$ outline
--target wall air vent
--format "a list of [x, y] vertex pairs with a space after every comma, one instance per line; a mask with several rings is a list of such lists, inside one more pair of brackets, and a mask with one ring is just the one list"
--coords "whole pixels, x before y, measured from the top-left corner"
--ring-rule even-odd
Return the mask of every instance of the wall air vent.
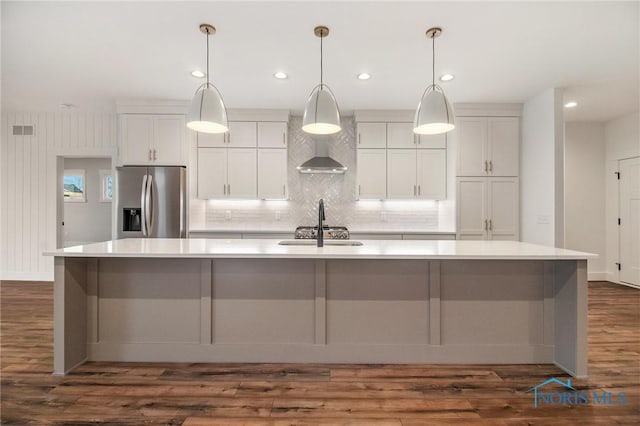
[[34, 125], [16, 126], [14, 124], [13, 129], [13, 135], [16, 136], [33, 136], [34, 134]]

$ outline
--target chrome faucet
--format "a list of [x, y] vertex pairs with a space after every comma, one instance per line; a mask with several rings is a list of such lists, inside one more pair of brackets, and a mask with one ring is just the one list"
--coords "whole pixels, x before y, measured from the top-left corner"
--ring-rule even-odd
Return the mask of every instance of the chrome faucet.
[[323, 198], [319, 200], [318, 216], [318, 220], [317, 243], [317, 247], [323, 247], [324, 243], [323, 222], [326, 219], [325, 214]]

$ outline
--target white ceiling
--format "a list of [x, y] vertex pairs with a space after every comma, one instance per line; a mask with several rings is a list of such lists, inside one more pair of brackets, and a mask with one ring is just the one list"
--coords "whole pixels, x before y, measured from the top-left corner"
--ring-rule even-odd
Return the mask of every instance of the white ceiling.
[[[205, 38], [197, 28], [204, 21], [217, 27], [218, 33], [212, 39], [213, 78], [229, 108], [282, 108], [300, 111], [319, 78], [319, 39], [312, 34], [317, 24], [329, 25], [331, 32], [325, 43], [325, 81], [333, 89], [341, 109], [413, 109], [431, 78], [431, 46], [424, 33], [429, 26], [442, 26], [445, 32], [436, 42], [436, 74], [451, 72], [457, 79], [442, 85], [452, 102], [522, 102], [550, 87], [566, 87], [565, 100], [577, 100], [579, 107], [565, 111], [567, 120], [604, 121], [638, 109], [639, 87], [639, 2], [466, 2], [237, 2], [127, 2], [123, 3], [55, 2], [2, 2], [2, 107], [9, 110], [55, 109], [59, 103], [72, 103], [83, 109], [113, 109], [116, 98], [189, 99], [201, 81], [190, 76], [191, 69], [204, 68]], [[273, 78], [274, 71], [285, 70], [291, 78], [281, 81]], [[364, 83], [355, 77], [364, 70], [374, 77]]]

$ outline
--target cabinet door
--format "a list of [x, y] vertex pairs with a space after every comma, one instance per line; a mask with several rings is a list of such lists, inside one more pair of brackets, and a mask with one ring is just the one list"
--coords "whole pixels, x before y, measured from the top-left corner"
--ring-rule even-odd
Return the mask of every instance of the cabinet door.
[[185, 136], [186, 130], [185, 117], [182, 115], [168, 115], [164, 116], [154, 116], [154, 154], [153, 156], [155, 165], [185, 165], [184, 157]]
[[432, 135], [419, 135], [417, 138], [417, 147], [427, 149], [446, 149], [447, 137], [447, 133]]
[[415, 148], [417, 144], [417, 138], [413, 131], [413, 123], [387, 123], [387, 148]]
[[199, 199], [226, 198], [227, 168], [227, 149], [223, 148], [198, 148], [197, 165], [197, 190]]
[[257, 198], [257, 150], [244, 148], [229, 148], [227, 151], [227, 162], [228, 166], [227, 175], [227, 194], [229, 198], [234, 198], [253, 199]]
[[489, 174], [492, 176], [518, 176], [519, 168], [519, 147], [520, 133], [519, 118], [515, 117], [497, 117], [488, 119], [488, 143]]
[[357, 148], [386, 148], [386, 123], [357, 123]]
[[387, 195], [386, 190], [387, 177], [386, 168], [387, 167], [386, 150], [382, 149], [357, 149], [357, 180], [356, 199], [385, 199]]
[[489, 238], [495, 240], [519, 240], [519, 184], [517, 178], [488, 178], [487, 182], [488, 200]]
[[488, 155], [487, 148], [487, 119], [474, 117], [461, 117], [456, 119], [456, 129], [454, 130], [457, 143], [457, 176], [487, 176]]
[[406, 199], [417, 197], [416, 172], [416, 149], [389, 149], [387, 152], [387, 199]]
[[418, 198], [436, 200], [442, 200], [446, 199], [446, 150], [442, 149], [422, 149], [417, 151], [417, 183], [418, 187], [417, 194]]
[[287, 149], [258, 149], [258, 158], [257, 162], [258, 174], [257, 182], [258, 188], [258, 198], [263, 199], [287, 199]]
[[121, 127], [121, 150], [122, 164], [137, 165], [152, 164], [153, 130], [153, 116], [149, 115], [127, 114], [129, 115], [121, 115], [120, 119]]
[[195, 132], [197, 136], [197, 147], [226, 147], [226, 143], [227, 133], [222, 133], [214, 134], [199, 132]]
[[229, 131], [227, 135], [227, 146], [235, 148], [240, 147], [257, 147], [257, 122], [229, 122]]
[[487, 179], [482, 177], [470, 178], [465, 178], [457, 179], [457, 239], [468, 240], [481, 240], [486, 239], [487, 232], [485, 228], [487, 228], [487, 194], [486, 183]]
[[257, 122], [257, 145], [261, 148], [267, 147], [268, 148], [287, 148], [287, 122]]

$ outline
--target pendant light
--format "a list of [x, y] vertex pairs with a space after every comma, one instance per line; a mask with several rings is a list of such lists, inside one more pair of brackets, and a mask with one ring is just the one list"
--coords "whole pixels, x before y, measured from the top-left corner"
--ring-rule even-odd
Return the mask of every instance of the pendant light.
[[193, 98], [187, 118], [187, 127], [198, 132], [209, 133], [224, 133], [228, 131], [227, 112], [221, 94], [214, 85], [210, 83], [209, 56], [209, 36], [215, 34], [216, 30], [212, 25], [202, 23], [199, 27], [201, 32], [206, 34], [207, 55], [206, 74], [207, 81], [198, 88]]
[[436, 27], [427, 30], [426, 36], [432, 40], [432, 84], [427, 87], [416, 110], [414, 122], [414, 133], [428, 135], [439, 134], [449, 132], [455, 128], [453, 110], [441, 87], [435, 84], [435, 38], [441, 35], [443, 29]]
[[313, 89], [308, 99], [304, 112], [302, 130], [307, 133], [324, 135], [337, 133], [341, 130], [339, 109], [335, 98], [329, 87], [323, 83], [323, 38], [329, 35], [329, 28], [325, 26], [319, 26], [314, 29], [314, 34], [320, 38], [320, 84]]

